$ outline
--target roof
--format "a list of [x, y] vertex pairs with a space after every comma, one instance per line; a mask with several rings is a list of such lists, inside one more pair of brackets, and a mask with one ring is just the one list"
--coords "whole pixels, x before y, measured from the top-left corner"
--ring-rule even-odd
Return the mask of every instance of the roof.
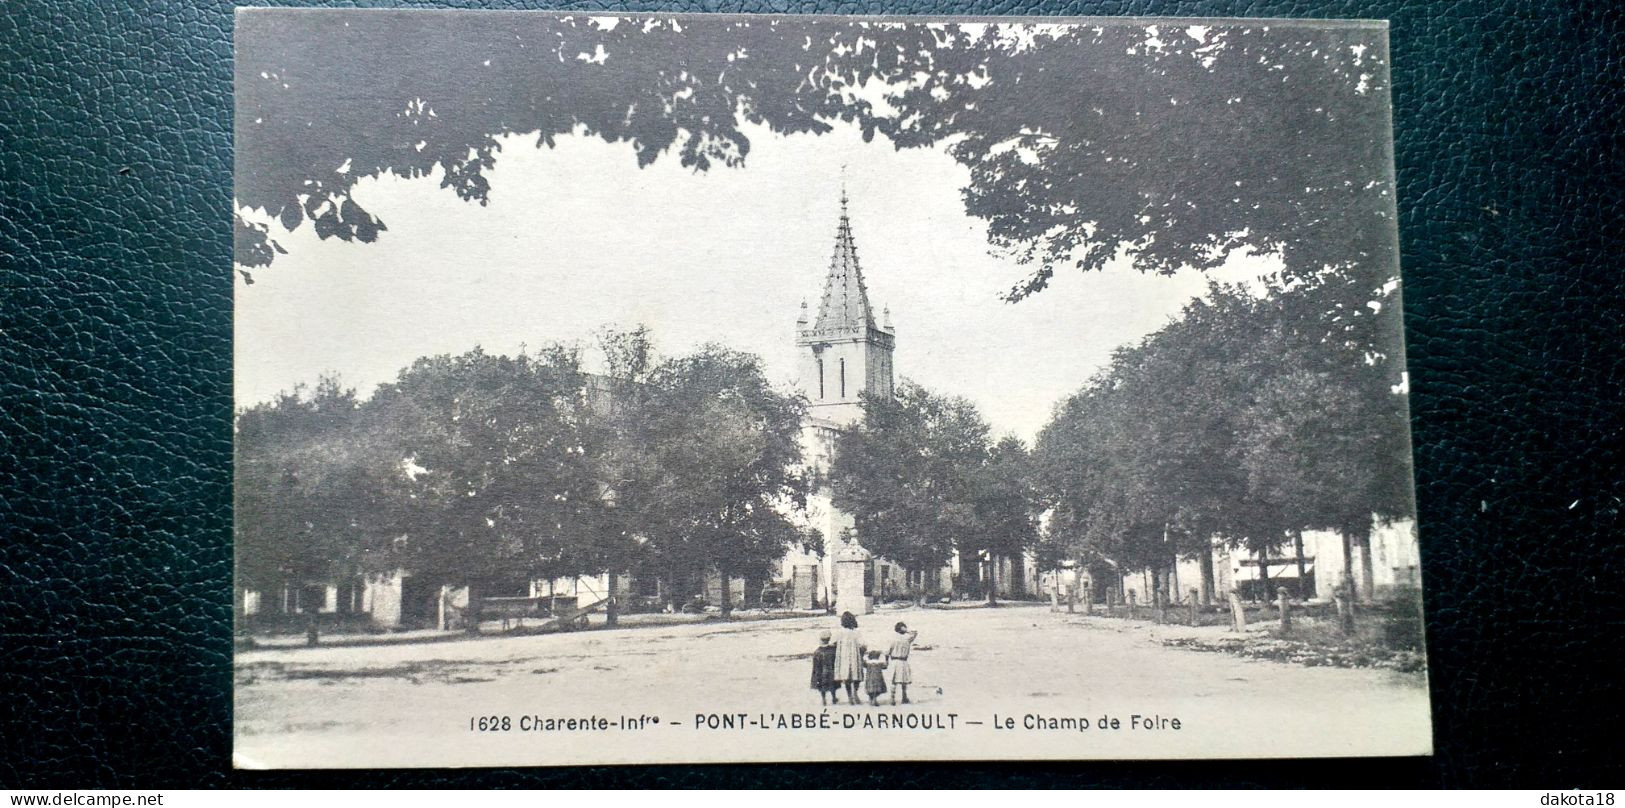
[[841, 200], [841, 211], [832, 258], [817, 316], [813, 326], [814, 332], [855, 331], [866, 333], [876, 327], [855, 246], [846, 206], [847, 200], [844, 191]]

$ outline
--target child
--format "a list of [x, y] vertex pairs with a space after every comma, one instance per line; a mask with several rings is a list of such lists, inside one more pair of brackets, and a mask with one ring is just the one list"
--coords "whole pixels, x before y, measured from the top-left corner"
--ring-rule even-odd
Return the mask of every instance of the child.
[[819, 634], [820, 645], [812, 657], [812, 666], [811, 687], [820, 693], [821, 704], [827, 706], [838, 701], [838, 687], [834, 675], [836, 650], [831, 641], [831, 631], [825, 630]]
[[892, 664], [891, 682], [893, 686], [892, 702], [895, 706], [898, 702], [898, 691], [901, 691], [901, 704], [910, 704], [906, 688], [912, 681], [909, 659], [912, 649], [912, 645], [918, 634], [916, 631], [910, 631], [904, 622], [899, 622], [894, 626], [898, 636], [891, 645], [887, 655]]
[[870, 650], [864, 662], [865, 674], [865, 691], [869, 698], [871, 706], [878, 706], [878, 696], [887, 692], [887, 686], [885, 672], [888, 663], [879, 650]]
[[858, 690], [864, 679], [864, 668], [863, 664], [866, 653], [865, 645], [857, 631], [858, 625], [856, 618], [851, 612], [843, 612], [840, 621], [841, 629], [835, 637], [834, 644], [835, 649], [834, 678], [837, 684], [844, 687], [849, 704], [858, 705]]

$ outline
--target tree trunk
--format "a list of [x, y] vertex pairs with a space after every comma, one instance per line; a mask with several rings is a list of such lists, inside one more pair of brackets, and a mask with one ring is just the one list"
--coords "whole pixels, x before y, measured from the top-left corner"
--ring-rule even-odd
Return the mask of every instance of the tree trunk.
[[1169, 586], [1173, 575], [1173, 564], [1171, 560], [1165, 561], [1165, 565], [1154, 573], [1154, 580], [1156, 589], [1155, 596], [1156, 619], [1158, 623], [1167, 623], [1167, 611], [1175, 595]]
[[1374, 563], [1371, 547], [1371, 532], [1370, 527], [1366, 526], [1359, 531], [1356, 536], [1361, 552], [1361, 581], [1363, 588], [1361, 594], [1362, 602], [1370, 603], [1374, 598]]
[[689, 595], [687, 588], [689, 582], [685, 579], [677, 565], [673, 563], [667, 565], [666, 581], [668, 585], [667, 590], [667, 598], [673, 613], [681, 613], [688, 604]]
[[1350, 632], [1354, 624], [1354, 611], [1353, 606], [1356, 600], [1356, 592], [1353, 571], [1353, 550], [1354, 538], [1350, 532], [1345, 530], [1341, 532], [1344, 566], [1342, 587], [1348, 600], [1348, 615], [1343, 622]]
[[471, 581], [467, 586], [467, 604], [464, 611], [465, 630], [471, 635], [479, 633], [480, 625], [479, 588]]
[[1267, 547], [1258, 551], [1259, 577], [1259, 592], [1257, 596], [1260, 601], [1267, 603], [1270, 599], [1268, 552]]
[[1207, 607], [1212, 606], [1216, 593], [1216, 574], [1213, 555], [1213, 549], [1211, 539], [1209, 539], [1207, 548], [1199, 555], [1199, 567], [1201, 575], [1201, 590], [1202, 606]]
[[1308, 593], [1303, 590], [1306, 585], [1307, 571], [1306, 561], [1302, 530], [1293, 530], [1293, 536], [1298, 578], [1298, 598], [1303, 599], [1310, 597], [1312, 593]]
[[608, 573], [606, 613], [606, 627], [615, 627], [618, 623], [619, 610], [618, 591], [618, 576], [612, 571]]
[[998, 559], [996, 555], [990, 554], [988, 561], [986, 563], [986, 574], [984, 583], [986, 590], [987, 606], [997, 606], [996, 568]]
[[718, 569], [720, 579], [719, 583], [721, 618], [725, 620], [730, 619], [732, 614], [731, 579], [728, 566], [724, 564], [719, 564]]
[[1163, 622], [1163, 613], [1166, 597], [1164, 591], [1166, 583], [1166, 572], [1160, 567], [1154, 567], [1150, 572], [1150, 604], [1152, 611], [1153, 620], [1158, 623]]

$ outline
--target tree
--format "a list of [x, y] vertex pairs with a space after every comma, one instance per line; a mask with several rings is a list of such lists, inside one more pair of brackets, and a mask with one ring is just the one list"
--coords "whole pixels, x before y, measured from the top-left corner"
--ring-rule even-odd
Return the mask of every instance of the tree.
[[957, 548], [964, 554], [987, 546], [979, 534], [977, 478], [988, 462], [988, 425], [968, 400], [939, 395], [906, 380], [898, 388], [896, 397], [864, 397], [865, 418], [859, 427], [839, 434], [830, 471], [834, 505], [853, 515], [858, 540], [867, 549], [902, 566], [911, 580], [947, 563]]
[[1121, 573], [1143, 568], [1153, 572], [1153, 597], [1158, 603], [1169, 596], [1167, 583], [1177, 556], [1210, 553], [1204, 522], [1222, 523], [1224, 516], [1206, 509], [1225, 502], [1226, 467], [1220, 460], [1230, 444], [1211, 388], [1204, 387], [1192, 364], [1150, 342], [1116, 352], [1111, 365], [1083, 391], [1063, 403], [1040, 435], [1036, 457], [1051, 513], [1051, 540], [1070, 545], [1080, 568], [1106, 564]]
[[[990, 241], [1034, 268], [1011, 298], [1037, 293], [1062, 269], [1095, 270], [1120, 253], [1148, 273], [1217, 266], [1238, 249], [1278, 253], [1295, 276], [1342, 268], [1381, 282], [1395, 275], [1386, 46], [1381, 29], [1353, 26], [1318, 28], [1283, 23], [1203, 25], [968, 23], [905, 24], [870, 20], [702, 18], [464, 15], [426, 28], [410, 15], [370, 16], [364, 25], [340, 26], [321, 15], [248, 14], [238, 29], [236, 98], [240, 163], [237, 203], [291, 230], [308, 219], [320, 237], [373, 241], [387, 228], [350, 194], [359, 178], [379, 175], [430, 176], [463, 199], [484, 204], [503, 134], [532, 134], [539, 148], [575, 132], [629, 145], [628, 156], [644, 167], [666, 154], [699, 171], [745, 163], [751, 144], [741, 124], [763, 124], [777, 134], [828, 132], [834, 121], [848, 121], [903, 148], [944, 144], [970, 171], [965, 210], [987, 221]], [[280, 249], [270, 229], [238, 218], [237, 259], [243, 267], [267, 266]], [[858, 87], [886, 87], [885, 104], [871, 103]]]
[[[599, 16], [475, 15], [442, 18], [429, 30], [408, 15], [370, 15], [365, 24], [337, 25], [319, 15], [248, 15], [240, 22], [236, 89], [239, 148], [246, 160], [237, 191], [238, 205], [263, 211], [288, 231], [309, 220], [319, 237], [372, 242], [388, 228], [350, 194], [358, 178], [388, 174], [403, 177], [439, 176], [441, 186], [472, 202], [486, 203], [501, 135], [530, 133], [539, 148], [575, 131], [630, 145], [629, 155], [642, 167], [668, 153], [697, 170], [742, 163], [751, 148], [740, 122], [766, 123], [779, 132], [826, 132], [829, 118], [841, 118], [840, 89], [823, 79], [804, 91], [805, 75], [818, 69], [845, 34], [821, 31], [819, 46], [793, 47], [810, 28], [788, 21], [631, 19]], [[239, 218], [237, 261], [245, 267], [266, 266], [281, 248], [268, 230]], [[420, 42], [423, 48], [401, 49], [402, 41]], [[714, 30], [698, 37], [696, 26]]]
[[891, 101], [894, 110], [876, 123], [902, 147], [952, 140], [951, 153], [972, 170], [966, 193], [966, 212], [988, 220], [990, 240], [1036, 269], [1010, 293], [1015, 299], [1043, 290], [1062, 267], [1095, 271], [1120, 254], [1142, 271], [1170, 274], [1183, 268], [1215, 268], [1236, 250], [1279, 253], [1293, 274], [1356, 266], [1392, 275], [1393, 197], [1388, 179], [1386, 65], [1371, 32], [1351, 28], [1334, 32], [1279, 25], [1199, 26], [1074, 25], [1045, 27], [1022, 36], [991, 26], [969, 42], [933, 54], [923, 51], [886, 78], [924, 69]]
[[773, 390], [756, 356], [707, 345], [695, 353], [663, 361], [650, 372], [645, 438], [649, 466], [637, 507], [641, 535], [649, 536], [651, 561], [663, 567], [674, 585], [715, 570], [721, 577], [723, 590], [721, 607], [724, 618], [732, 614], [729, 583], [734, 575], [757, 575], [803, 537], [785, 514], [805, 506], [806, 481], [801, 477], [799, 433], [805, 412], [802, 400]]
[[[967, 535], [969, 547], [961, 547], [961, 558], [966, 557], [966, 548], [986, 557], [995, 568], [1000, 559], [1013, 559], [1020, 564], [1025, 552], [1037, 544], [1036, 498], [1031, 485], [1030, 459], [1025, 444], [1013, 436], [1006, 436], [991, 447], [985, 464], [973, 471], [973, 490], [975, 529]], [[997, 589], [993, 574], [985, 580], [988, 605], [996, 605]]]
[[464, 355], [421, 358], [391, 383], [381, 387], [368, 404], [388, 434], [405, 493], [400, 503], [402, 531], [376, 547], [377, 563], [386, 569], [400, 568], [439, 584], [467, 586], [471, 605], [490, 584], [599, 571], [603, 560], [595, 543], [603, 518], [598, 481], [585, 452], [584, 387], [575, 352], [552, 346], [536, 356], [492, 356], [478, 349]]
[[335, 377], [323, 377], [311, 391], [301, 387], [270, 402], [242, 410], [236, 418], [236, 460], [234, 493], [236, 574], [238, 587], [274, 595], [286, 585], [356, 574], [368, 537], [375, 536], [386, 516], [391, 487], [352, 388], [343, 388]]
[[594, 438], [589, 452], [595, 462], [605, 516], [597, 553], [608, 576], [606, 623], [611, 626], [618, 624], [619, 608], [618, 576], [638, 564], [641, 544], [649, 539], [638, 531], [647, 529], [645, 509], [657, 472], [645, 447], [650, 439], [651, 390], [648, 381], [656, 363], [652, 334], [646, 327], [640, 326], [627, 330], [601, 329], [597, 336], [607, 372], [599, 389], [590, 390], [587, 408]]
[[[1251, 407], [1247, 410], [1241, 463], [1257, 496], [1277, 503], [1293, 516], [1293, 528], [1329, 529], [1342, 534], [1346, 591], [1370, 596], [1372, 588], [1370, 534], [1373, 518], [1402, 518], [1413, 514], [1405, 395], [1386, 388], [1383, 374], [1371, 368], [1354, 367], [1330, 370], [1316, 367], [1301, 355], [1287, 358], [1277, 375], [1263, 381]], [[1354, 546], [1362, 547], [1365, 567], [1360, 585], [1356, 587], [1352, 565]]]

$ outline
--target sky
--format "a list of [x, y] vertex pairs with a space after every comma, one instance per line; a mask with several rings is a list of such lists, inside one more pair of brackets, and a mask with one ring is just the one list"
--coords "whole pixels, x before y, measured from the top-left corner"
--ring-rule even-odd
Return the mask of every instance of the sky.
[[[483, 349], [506, 354], [554, 341], [580, 343], [593, 365], [592, 334], [602, 326], [648, 325], [664, 355], [676, 355], [711, 341], [760, 355], [775, 383], [798, 390], [795, 324], [803, 299], [814, 316], [834, 245], [843, 175], [858, 254], [875, 312], [888, 306], [896, 333], [895, 367], [899, 376], [975, 402], [999, 436], [1010, 432], [1030, 442], [1062, 399], [1081, 388], [1115, 349], [1161, 327], [1212, 278], [1241, 281], [1272, 269], [1267, 259], [1245, 256], [1214, 272], [1149, 277], [1120, 264], [1095, 273], [1060, 272], [1049, 289], [1016, 304], [1001, 299], [1030, 269], [990, 251], [983, 222], [964, 214], [961, 191], [970, 173], [940, 149], [897, 150], [882, 136], [867, 144], [855, 128], [840, 124], [831, 134], [778, 136], [763, 128], [746, 128], [753, 146], [743, 167], [694, 172], [668, 155], [639, 170], [631, 146], [588, 137], [562, 137], [555, 148], [536, 147], [534, 135], [505, 138], [495, 164], [487, 206], [463, 201], [439, 186], [439, 177], [362, 179], [353, 196], [389, 226], [373, 245], [318, 239], [308, 221], [291, 234], [273, 224], [272, 235], [288, 252], [235, 287], [235, 380], [237, 404], [246, 407], [331, 373], [365, 397], [420, 356]], [[262, 212], [243, 212], [250, 221], [270, 221]]]

